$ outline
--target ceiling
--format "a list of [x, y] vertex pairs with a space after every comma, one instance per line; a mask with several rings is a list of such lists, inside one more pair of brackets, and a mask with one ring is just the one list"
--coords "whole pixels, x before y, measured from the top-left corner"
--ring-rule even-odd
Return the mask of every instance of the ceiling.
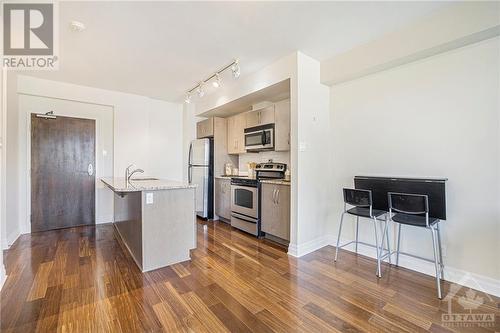
[[[60, 62], [58, 71], [39, 71], [26, 74], [48, 79], [137, 94], [170, 101], [180, 101], [186, 90], [235, 58], [240, 58], [242, 76], [255, 71], [292, 52], [298, 50], [319, 60], [323, 60], [425, 17], [446, 4], [442, 2], [208, 2], [71, 2], [60, 2]], [[72, 20], [82, 21], [87, 27], [84, 32], [74, 32], [68, 26]], [[232, 79], [229, 74], [223, 80]]]

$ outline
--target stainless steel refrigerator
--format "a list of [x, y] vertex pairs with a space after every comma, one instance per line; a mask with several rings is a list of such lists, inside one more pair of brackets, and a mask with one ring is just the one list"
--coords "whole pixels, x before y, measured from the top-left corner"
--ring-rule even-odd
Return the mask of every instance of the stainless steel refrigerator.
[[191, 142], [189, 150], [188, 179], [190, 184], [196, 184], [196, 212], [199, 217], [206, 219], [213, 219], [214, 197], [214, 191], [213, 158], [214, 152], [213, 143], [213, 139], [209, 138], [204, 139], [198, 139]]

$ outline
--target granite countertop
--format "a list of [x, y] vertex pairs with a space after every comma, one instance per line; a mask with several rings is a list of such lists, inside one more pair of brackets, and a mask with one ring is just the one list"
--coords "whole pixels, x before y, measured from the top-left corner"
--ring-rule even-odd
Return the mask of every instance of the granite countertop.
[[264, 180], [260, 180], [261, 183], [272, 184], [281, 185], [285, 185], [290, 186], [290, 181], [288, 181], [281, 179], [275, 179], [277, 180], [270, 179], [266, 179]]
[[180, 189], [195, 188], [198, 186], [188, 184], [183, 182], [161, 179], [155, 179], [141, 180], [141, 178], [131, 179], [128, 185], [124, 177], [119, 178], [101, 178], [101, 181], [105, 184], [112, 190], [116, 192], [129, 192], [150, 191], [161, 190]]

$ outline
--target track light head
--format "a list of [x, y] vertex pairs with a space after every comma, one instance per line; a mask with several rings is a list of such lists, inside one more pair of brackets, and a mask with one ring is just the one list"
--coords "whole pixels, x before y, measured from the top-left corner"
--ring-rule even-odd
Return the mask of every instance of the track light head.
[[204, 83], [202, 82], [200, 82], [196, 90], [198, 95], [200, 98], [204, 96], [205, 94], [205, 92], [203, 88]]
[[187, 93], [184, 100], [186, 104], [190, 104], [191, 102], [191, 94], [189, 93]]
[[212, 85], [216, 88], [220, 87], [222, 83], [221, 80], [219, 73], [215, 73], [215, 78], [213, 82], [212, 81]]
[[240, 70], [239, 61], [237, 60], [235, 60], [233, 65], [231, 67], [232, 72], [233, 76], [235, 79], [239, 77], [241, 73]]

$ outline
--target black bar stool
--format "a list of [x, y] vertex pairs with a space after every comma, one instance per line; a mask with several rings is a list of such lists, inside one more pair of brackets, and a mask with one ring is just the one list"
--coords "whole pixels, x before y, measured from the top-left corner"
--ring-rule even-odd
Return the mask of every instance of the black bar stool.
[[[389, 192], [388, 194], [389, 214], [391, 221], [398, 223], [398, 233], [396, 255], [396, 267], [399, 263], [399, 254], [402, 253], [408, 256], [431, 262], [434, 262], [436, 274], [436, 281], [438, 297], [440, 300], [442, 297], [440, 280], [443, 279], [443, 274], [444, 266], [442, 256], [441, 238], [439, 225], [440, 219], [429, 217], [429, 212], [428, 195]], [[425, 228], [431, 230], [433, 244], [434, 260], [429, 259], [406, 253], [400, 252], [401, 229], [402, 225]]]
[[[381, 260], [387, 256], [389, 259], [389, 264], [391, 261], [388, 231], [388, 219], [387, 212], [382, 210], [373, 209], [372, 193], [370, 190], [352, 189], [343, 188], [344, 204], [344, 211], [342, 212], [337, 241], [335, 257], [334, 261], [337, 261], [339, 249], [349, 245], [355, 242], [355, 252], [358, 253], [358, 243], [368, 246], [376, 248], [377, 258], [377, 270], [376, 275], [381, 278]], [[373, 220], [375, 233], [375, 246], [364, 242], [359, 242], [358, 238], [359, 230], [359, 217], [367, 218]], [[340, 245], [340, 240], [343, 222], [345, 214], [356, 216], [356, 231], [355, 240], [342, 245]], [[381, 246], [379, 248], [379, 240], [377, 226], [377, 221], [385, 221], [384, 230], [382, 234]], [[384, 249], [384, 243], [387, 238], [387, 254], [381, 256]], [[378, 218], [384, 215], [386, 216], [383, 220]], [[353, 208], [347, 209], [347, 205], [353, 206]]]

